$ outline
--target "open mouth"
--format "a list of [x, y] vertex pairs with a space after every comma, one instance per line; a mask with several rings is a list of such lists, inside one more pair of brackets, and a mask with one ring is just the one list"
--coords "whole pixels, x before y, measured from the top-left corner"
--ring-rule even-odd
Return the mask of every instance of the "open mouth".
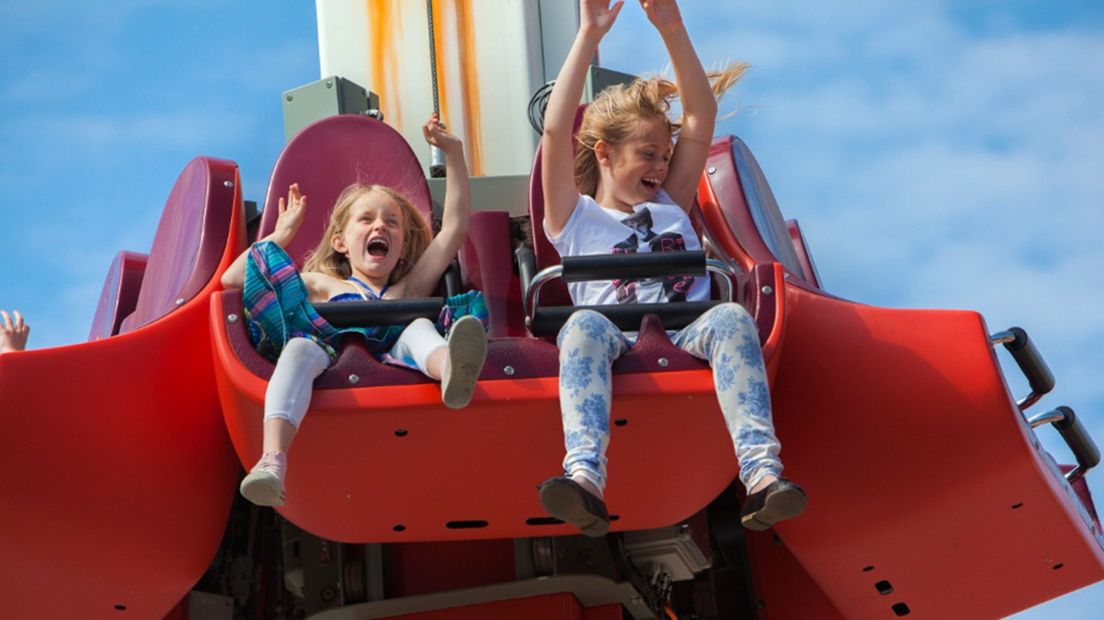
[[383, 238], [376, 238], [369, 241], [367, 245], [367, 253], [373, 257], [380, 258], [387, 256], [389, 249], [389, 244], [387, 240]]
[[643, 185], [649, 189], [654, 191], [660, 187], [661, 181], [657, 178], [643, 178], [641, 181]]

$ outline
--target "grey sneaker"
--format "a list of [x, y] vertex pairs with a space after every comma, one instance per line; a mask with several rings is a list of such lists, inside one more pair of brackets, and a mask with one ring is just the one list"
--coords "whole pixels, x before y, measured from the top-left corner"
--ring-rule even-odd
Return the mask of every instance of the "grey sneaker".
[[240, 492], [248, 500], [256, 505], [274, 507], [283, 506], [285, 502], [285, 492], [284, 479], [287, 467], [285, 454], [278, 452], [265, 453], [240, 484]]
[[452, 409], [465, 407], [472, 398], [476, 382], [483, 367], [486, 356], [487, 344], [486, 333], [480, 321], [471, 315], [459, 318], [452, 326], [448, 335], [448, 357], [442, 378], [441, 389], [443, 404]]

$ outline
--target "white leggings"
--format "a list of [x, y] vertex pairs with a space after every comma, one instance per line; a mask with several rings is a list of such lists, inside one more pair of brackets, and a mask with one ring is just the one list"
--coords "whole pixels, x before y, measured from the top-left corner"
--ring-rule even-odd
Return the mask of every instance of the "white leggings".
[[[279, 418], [287, 421], [298, 429], [310, 404], [313, 381], [329, 367], [330, 359], [324, 349], [310, 339], [297, 337], [289, 340], [280, 354], [266, 391], [264, 421]], [[402, 333], [389, 353], [393, 357], [410, 362], [428, 376], [427, 363], [431, 353], [447, 343], [436, 330], [433, 323], [423, 317], [411, 323]]]

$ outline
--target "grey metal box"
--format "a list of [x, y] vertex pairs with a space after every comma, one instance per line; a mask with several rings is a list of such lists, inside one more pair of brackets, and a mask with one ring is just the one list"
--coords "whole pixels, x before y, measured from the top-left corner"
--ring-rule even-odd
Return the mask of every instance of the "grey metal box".
[[362, 114], [379, 108], [379, 100], [378, 96], [352, 81], [338, 76], [332, 76], [285, 92], [282, 97], [285, 129], [285, 139], [289, 140], [304, 127], [325, 117], [341, 114]]

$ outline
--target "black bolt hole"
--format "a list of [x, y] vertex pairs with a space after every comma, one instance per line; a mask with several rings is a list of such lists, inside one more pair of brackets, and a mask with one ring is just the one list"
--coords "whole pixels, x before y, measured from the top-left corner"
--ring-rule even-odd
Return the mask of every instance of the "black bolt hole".
[[1064, 563], [1057, 563], [1052, 566], [1052, 570], [1058, 570], [1064, 567]]
[[405, 437], [408, 433], [407, 429], [399, 428], [394, 431], [395, 436], [400, 437]]
[[615, 514], [610, 514], [609, 517], [610, 521], [618, 521], [620, 517], [619, 515]]
[[406, 526], [402, 524], [398, 524], [393, 526], [393, 531], [398, 532], [402, 532], [406, 530]]
[[876, 583], [875, 587], [880, 594], [886, 595], [893, 592], [893, 588], [888, 580], [883, 580]]
[[1014, 510], [1016, 510], [1020, 508], [1024, 505], [1022, 502], [1019, 502], [1014, 504], [1010, 507]]
[[528, 525], [533, 526], [557, 525], [565, 523], [561, 520], [550, 516], [545, 516], [541, 517], [533, 517], [526, 519], [525, 523]]
[[876, 568], [872, 565], [868, 565], [861, 569], [863, 573], [864, 572], [870, 572], [874, 570]]
[[909, 615], [911, 611], [907, 604], [903, 602], [893, 605], [891, 608], [895, 615], [899, 617]]
[[615, 426], [622, 427], [627, 425], [628, 424], [628, 420], [624, 418], [619, 418], [614, 421]]
[[455, 521], [450, 521], [446, 523], [446, 528], [451, 529], [476, 529], [483, 528], [488, 526], [488, 521], [484, 520], [459, 520]]
[[127, 610], [127, 606], [122, 604], [116, 604], [115, 606], [114, 604], [114, 609], [121, 611], [123, 611]]

